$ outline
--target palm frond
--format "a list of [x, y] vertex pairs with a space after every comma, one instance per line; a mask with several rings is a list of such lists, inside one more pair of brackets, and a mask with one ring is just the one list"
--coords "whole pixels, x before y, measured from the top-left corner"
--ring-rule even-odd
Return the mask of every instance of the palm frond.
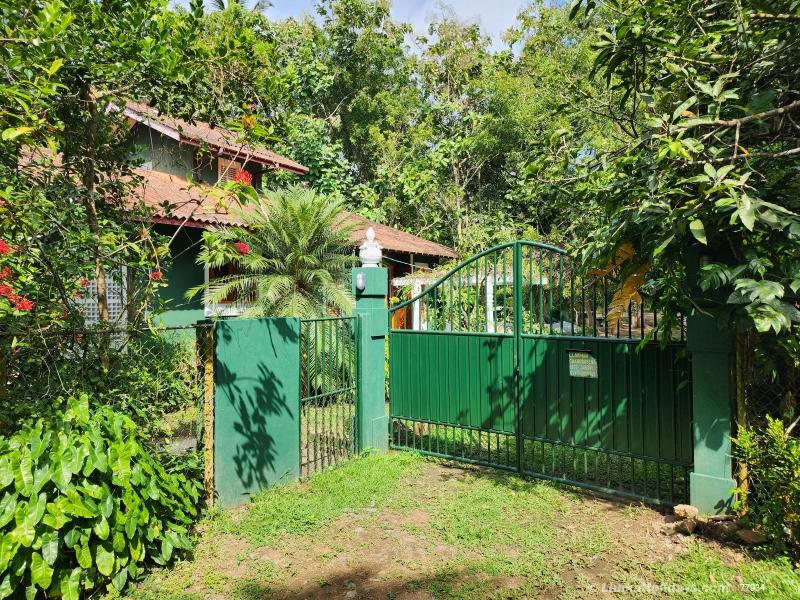
[[[229, 252], [213, 252], [208, 248], [201, 252], [201, 259], [207, 266], [220, 267], [233, 262], [242, 274], [218, 279], [205, 286], [205, 296], [212, 301], [223, 299], [232, 293], [250, 293], [257, 290], [257, 305], [248, 309], [247, 315], [270, 316], [323, 316], [331, 313], [350, 314], [354, 303], [350, 289], [348, 272], [354, 262], [351, 238], [354, 227], [345, 225], [343, 207], [340, 201], [316, 193], [302, 186], [294, 186], [273, 193], [253, 210], [233, 210], [245, 223], [245, 227], [226, 227], [208, 235], [214, 248], [230, 248]], [[249, 245], [250, 252], [242, 255], [231, 248], [237, 240]]]

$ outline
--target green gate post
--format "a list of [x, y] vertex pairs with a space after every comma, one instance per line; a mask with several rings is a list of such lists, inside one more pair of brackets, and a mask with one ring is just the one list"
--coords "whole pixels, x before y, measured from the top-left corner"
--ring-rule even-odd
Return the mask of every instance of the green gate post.
[[[731, 512], [736, 484], [732, 476], [731, 435], [732, 429], [732, 362], [733, 344], [730, 329], [720, 329], [716, 316], [716, 308], [712, 307], [692, 310], [687, 320], [687, 350], [691, 353], [692, 373], [692, 384], [694, 467], [690, 477], [690, 502], [703, 514], [710, 515]], [[694, 280], [699, 266], [699, 256], [696, 250], [688, 256], [687, 272]], [[699, 301], [708, 306], [708, 302]]]
[[386, 304], [388, 291], [388, 270], [380, 267], [359, 267], [352, 270], [352, 289], [356, 299], [355, 313], [359, 318], [359, 359], [360, 363], [358, 389], [358, 442], [360, 451], [368, 448], [383, 451], [388, 450], [388, 419], [385, 408], [385, 338], [388, 332], [388, 309]]

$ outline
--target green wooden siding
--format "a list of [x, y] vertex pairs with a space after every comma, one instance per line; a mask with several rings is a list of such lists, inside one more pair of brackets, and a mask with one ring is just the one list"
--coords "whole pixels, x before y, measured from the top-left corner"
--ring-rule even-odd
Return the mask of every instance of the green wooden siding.
[[[184, 228], [177, 234], [170, 247], [171, 261], [163, 270], [167, 286], [159, 289], [158, 293], [165, 310], [157, 315], [157, 321], [166, 326], [179, 326], [193, 324], [205, 317], [202, 295], [189, 300], [186, 299], [186, 291], [204, 282], [204, 268], [196, 262], [202, 238], [202, 230], [194, 228]], [[159, 234], [170, 236], [175, 234], [175, 227], [160, 225], [155, 228]]]

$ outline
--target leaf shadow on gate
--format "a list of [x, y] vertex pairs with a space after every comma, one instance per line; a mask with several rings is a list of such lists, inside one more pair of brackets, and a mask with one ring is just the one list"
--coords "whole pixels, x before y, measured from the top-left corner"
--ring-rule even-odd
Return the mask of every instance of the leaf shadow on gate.
[[[247, 357], [243, 368], [233, 368], [217, 360], [215, 366], [215, 376], [216, 386], [226, 389], [225, 400], [235, 410], [231, 426], [236, 435], [228, 439], [215, 439], [215, 445], [228, 450], [232, 455], [233, 469], [245, 493], [265, 488], [283, 479], [292, 468], [292, 452], [287, 452], [288, 446], [281, 448], [281, 439], [276, 438], [276, 428], [273, 421], [278, 417], [299, 419], [297, 403], [289, 403], [288, 391], [283, 383], [286, 376], [274, 367], [280, 367], [279, 352], [288, 344], [295, 345], [299, 343], [297, 332], [284, 321], [276, 319], [263, 340], [263, 346], [239, 348], [240, 355]], [[222, 323], [217, 329], [220, 339], [229, 344], [235, 343], [235, 335]], [[289, 434], [297, 436], [293, 429]]]

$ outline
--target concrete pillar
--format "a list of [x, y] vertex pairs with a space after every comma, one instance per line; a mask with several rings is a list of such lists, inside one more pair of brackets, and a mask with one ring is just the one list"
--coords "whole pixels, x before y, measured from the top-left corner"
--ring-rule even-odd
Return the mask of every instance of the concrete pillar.
[[[421, 305], [420, 301], [417, 301], [412, 304], [412, 329], [417, 331], [421, 330]], [[412, 289], [411, 294], [412, 298], [420, 294], [422, 290], [422, 285], [419, 281], [412, 284]]]
[[355, 313], [359, 318], [360, 342], [360, 357], [358, 423], [358, 438], [360, 451], [368, 448], [384, 451], [388, 449], [388, 418], [385, 408], [385, 340], [388, 333], [388, 312], [387, 305], [388, 283], [388, 269], [378, 267], [361, 267], [353, 269], [352, 280], [353, 292], [356, 299]]
[[694, 246], [685, 253], [687, 279], [693, 290], [695, 305], [687, 318], [687, 349], [691, 355], [692, 373], [693, 441], [694, 467], [690, 477], [690, 502], [699, 509], [701, 514], [710, 515], [730, 512], [734, 497], [733, 490], [737, 486], [732, 476], [731, 438], [733, 419], [733, 335], [729, 326], [720, 327], [721, 320], [717, 318], [720, 304], [725, 302], [725, 296], [718, 293], [711, 297], [697, 286], [697, 277], [706, 249]]
[[732, 358], [733, 348], [731, 331], [720, 328], [713, 315], [701, 314], [695, 308], [687, 323], [687, 347], [691, 355], [692, 373], [694, 468], [690, 476], [690, 502], [699, 509], [700, 513], [709, 515], [726, 513], [731, 510], [736, 484], [732, 476], [731, 436], [732, 430]]

